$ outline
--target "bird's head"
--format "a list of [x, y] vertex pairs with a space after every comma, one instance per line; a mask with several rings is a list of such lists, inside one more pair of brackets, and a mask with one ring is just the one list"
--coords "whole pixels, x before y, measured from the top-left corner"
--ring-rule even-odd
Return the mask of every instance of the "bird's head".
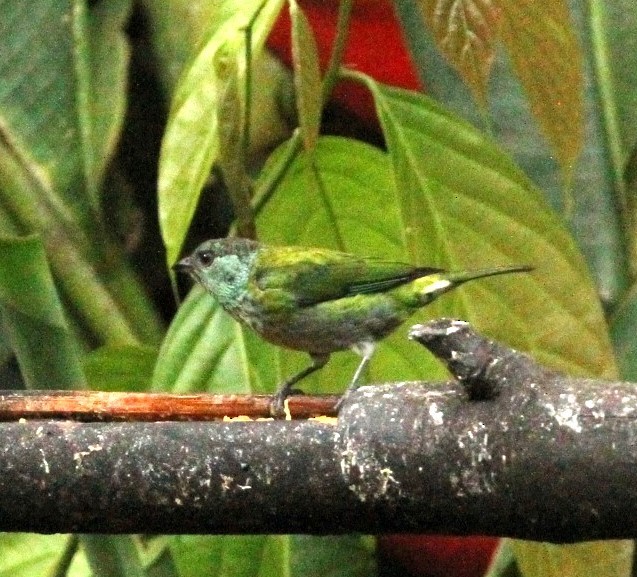
[[214, 239], [206, 241], [196, 248], [192, 253], [175, 264], [174, 270], [187, 273], [218, 299], [223, 306], [230, 306], [244, 291], [247, 283], [251, 265], [255, 258], [260, 244], [254, 241], [240, 238], [226, 238], [222, 239]]

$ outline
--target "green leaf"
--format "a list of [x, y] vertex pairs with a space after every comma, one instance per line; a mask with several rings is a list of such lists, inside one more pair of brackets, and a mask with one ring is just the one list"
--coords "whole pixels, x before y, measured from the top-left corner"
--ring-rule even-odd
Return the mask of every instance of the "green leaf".
[[215, 300], [200, 287], [196, 285], [182, 304], [170, 327], [158, 354], [158, 361], [152, 377], [152, 390], [179, 392], [206, 391], [218, 393], [260, 393], [274, 390], [279, 374], [273, 347], [266, 345], [250, 330], [241, 326], [222, 310], [218, 306]]
[[149, 389], [154, 368], [157, 358], [157, 351], [154, 347], [134, 346], [117, 346], [113, 345], [100, 347], [86, 355], [83, 361], [83, 368], [89, 388], [93, 390], [104, 391], [131, 391], [142, 392]]
[[338, 537], [282, 536], [222, 536], [218, 537], [186, 536], [178, 537], [173, 540], [171, 547], [181, 577], [198, 577], [203, 574], [212, 577], [273, 577], [285, 574], [296, 577], [327, 575], [334, 577], [372, 577], [375, 573], [374, 550], [369, 538], [356, 536]]
[[[67, 553], [66, 550], [72, 537], [68, 535], [43, 535], [31, 534], [3, 533], [0, 537], [0, 577], [49, 577], [56, 575], [61, 563], [65, 566], [64, 557]], [[85, 556], [76, 554], [67, 575], [71, 577], [87, 577], [91, 575]]]
[[553, 147], [567, 182], [572, 178], [575, 162], [583, 145], [584, 112], [583, 107], [583, 72], [582, 53], [570, 21], [568, 5], [565, 0], [500, 0], [501, 20], [500, 36], [505, 44], [516, 74], [525, 89], [533, 113]]
[[289, 4], [292, 36], [292, 50], [297, 104], [301, 136], [306, 151], [311, 152], [315, 148], [319, 133], [321, 117], [321, 77], [319, 65], [318, 50], [312, 29], [305, 15], [295, 0], [291, 0]]
[[633, 548], [633, 541], [606, 541], [583, 543], [568, 545], [553, 545], [545, 543], [518, 542], [511, 542], [516, 555], [516, 561], [521, 573], [525, 577], [580, 577], [584, 576], [597, 577], [602, 575], [606, 577], [627, 577], [632, 574]]
[[[121, 251], [111, 243], [100, 218], [98, 193], [105, 166], [109, 162], [121, 121], [125, 96], [126, 52], [121, 28], [129, 6], [124, 0], [117, 0], [104, 9], [101, 3], [88, 13], [83, 2], [43, 0], [27, 7], [22, 3], [11, 0], [0, 4], [0, 51], [5, 56], [0, 64], [0, 235], [40, 233], [47, 250], [47, 255], [65, 302], [71, 303], [76, 325], [84, 327], [96, 341], [131, 342], [139, 335], [156, 338], [159, 331], [152, 307], [128, 269]], [[10, 24], [29, 20], [29, 27]], [[98, 57], [100, 66], [92, 67]]]
[[[403, 191], [402, 205], [406, 231], [412, 231], [410, 244], [414, 252], [440, 258], [434, 263], [456, 267], [474, 251], [484, 258], [489, 254], [532, 263], [538, 268], [523, 283], [518, 280], [509, 311], [481, 302], [479, 284], [468, 285], [464, 317], [479, 325], [480, 330], [512, 343], [549, 365], [572, 374], [614, 376], [615, 369], [600, 305], [575, 244], [543, 199], [522, 173], [484, 137], [467, 124], [456, 119], [426, 97], [386, 87], [365, 79], [374, 96], [394, 168], [399, 191]], [[561, 575], [575, 564], [585, 568], [589, 556], [598, 556], [599, 567], [624, 567], [629, 542], [606, 543], [603, 556], [600, 548], [572, 550], [538, 544], [514, 542], [516, 558], [525, 560], [543, 555], [550, 557], [555, 575]], [[528, 576], [543, 575], [529, 569]], [[565, 331], [574, 336], [564, 340]], [[431, 223], [428, 229], [422, 218]], [[502, 318], [511, 319], [503, 325]], [[514, 327], [513, 318], [520, 324]]]
[[90, 143], [91, 155], [88, 170], [92, 182], [97, 186], [101, 185], [108, 164], [113, 156], [120, 135], [126, 108], [126, 94], [128, 67], [130, 56], [130, 49], [125, 32], [131, 9], [131, 0], [103, 0], [93, 4], [88, 13], [86, 30], [89, 73], [85, 87], [87, 103], [87, 124], [90, 128]]
[[245, 4], [252, 11], [258, 4], [239, 0], [217, 0], [213, 2], [206, 0], [166, 0], [159, 2], [148, 0], [143, 2], [144, 11], [149, 20], [149, 34], [152, 44], [153, 54], [157, 57], [158, 63], [157, 70], [166, 95], [172, 95], [185, 68], [196, 55], [204, 39], [210, 37], [222, 26]]
[[621, 175], [621, 168], [633, 150], [637, 137], [637, 91], [635, 87], [637, 80], [637, 37], [635, 33], [637, 26], [637, 4], [631, 0], [613, 0], [613, 2], [596, 1], [589, 3], [589, 19], [587, 23], [591, 28], [592, 45], [595, 61], [595, 71], [601, 94], [600, 100], [605, 112], [609, 139], [608, 145]]
[[[585, 69], [585, 129], [584, 146], [572, 178], [570, 191], [565, 189], [554, 154], [531, 114], [529, 104], [511, 70], [510, 62], [503, 50], [497, 53], [489, 84], [489, 117], [481, 113], [465, 86], [443, 61], [427, 34], [412, 4], [416, 0], [396, 0], [396, 6], [411, 52], [429, 96], [478, 127], [488, 124], [489, 131], [541, 190], [554, 208], [564, 213], [564, 205], [569, 201], [568, 226], [588, 262], [603, 302], [613, 307], [625, 288], [628, 271], [619, 208], [625, 203], [617, 193], [622, 190], [615, 185], [620, 174], [613, 175], [613, 164], [609, 150], [614, 150], [618, 126], [612, 127], [601, 111], [613, 107], [607, 98], [609, 87], [599, 80], [607, 76], [610, 69], [595, 47], [600, 41], [590, 36], [610, 33], [612, 29], [593, 32], [588, 25], [589, 15], [592, 21], [593, 4], [570, 3], [571, 13], [582, 44], [587, 62]], [[605, 55], [615, 63], [622, 58]], [[594, 3], [597, 11], [600, 3]]]
[[573, 3], [569, 6], [584, 49], [585, 63], [585, 128], [584, 145], [572, 182], [572, 190], [565, 193], [573, 197], [569, 212], [565, 211], [570, 227], [596, 278], [599, 293], [607, 311], [614, 309], [630, 285], [629, 246], [628, 223], [630, 219], [626, 206], [626, 187], [624, 181], [624, 168], [625, 158], [620, 151], [617, 121], [613, 111], [615, 99], [610, 96], [611, 87], [607, 83], [610, 65], [600, 55], [598, 31], [593, 14], [600, 9], [600, 3], [595, 2], [588, 4]]
[[[124, 80], [127, 61], [121, 28], [112, 28], [117, 24], [121, 25], [128, 9], [127, 4], [120, 0], [106, 11], [100, 8], [89, 15], [81, 1], [44, 0], [26, 5], [18, 0], [10, 0], [0, 5], [0, 19], [4, 24], [0, 42], [4, 57], [0, 65], [0, 134], [5, 145], [46, 196], [39, 200], [51, 203], [47, 208], [60, 218], [73, 219], [84, 227], [92, 226], [97, 216], [99, 183], [123, 115]], [[90, 57], [100, 58], [99, 67], [92, 66]], [[27, 28], [10, 23], [29, 21]], [[108, 27], [109, 38], [103, 37], [104, 26]]]
[[135, 537], [122, 535], [82, 535], [81, 540], [82, 548], [90, 566], [93, 577], [147, 577], [136, 546]]
[[48, 266], [41, 241], [36, 237], [0, 239], [0, 317], [12, 348], [17, 357], [22, 375], [28, 387], [34, 389], [67, 389], [84, 387], [85, 381], [78, 355], [77, 345], [67, 328], [62, 309]]
[[[244, 2], [222, 25], [213, 26], [212, 34], [204, 38], [200, 50], [189, 67], [185, 70], [175, 91], [161, 149], [158, 186], [160, 227], [167, 251], [167, 260], [169, 267], [177, 260], [198, 201], [200, 193], [212, 166], [218, 159], [220, 148], [217, 108], [219, 104], [219, 79], [217, 75], [220, 56], [225, 59], [232, 57], [240, 59], [239, 86], [245, 75], [245, 28], [256, 11], [261, 10], [252, 30], [253, 55], [258, 55], [284, 0], [269, 0], [265, 4], [260, 0]], [[234, 48], [235, 54], [228, 53], [228, 48]]]
[[[500, 335], [553, 367], [577, 374], [612, 376], [615, 372], [612, 353], [600, 305], [583, 260], [574, 242], [540, 193], [507, 156], [503, 155], [490, 140], [425, 96], [384, 86], [363, 75], [357, 75], [372, 90], [394, 168], [406, 244], [412, 261], [451, 268], [467, 268], [489, 263], [529, 263], [537, 268], [532, 274], [502, 282], [471, 284], [456, 293], [456, 306], [486, 334]], [[584, 341], [562, 338], [565, 330], [581, 336]], [[443, 314], [434, 302], [434, 314]]]
[[[615, 204], [624, 220], [624, 234], [627, 241], [630, 263], [633, 275], [637, 268], [637, 151], [635, 144], [637, 137], [637, 92], [634, 88], [637, 81], [637, 40], [635, 36], [637, 25], [637, 5], [629, 0], [618, 0], [614, 2], [591, 2], [585, 11], [590, 35], [589, 49], [596, 77], [597, 99], [604, 118], [605, 140], [596, 147], [596, 153], [611, 156], [615, 189]], [[616, 262], [617, 251], [608, 260]]]
[[[5, 144], [49, 194], [59, 212], [68, 212], [81, 223], [91, 220], [92, 203], [86, 195], [76, 193], [86, 186], [84, 167], [84, 154], [81, 136], [83, 132], [78, 113], [78, 87], [77, 82], [75, 40], [77, 28], [82, 26], [83, 10], [75, 11], [75, 3], [52, 0], [26, 4], [17, 0], [10, 0], [0, 5], [0, 21], [4, 23], [0, 41], [4, 55], [0, 64], [0, 131]], [[27, 22], [30, 26], [19, 26], [15, 23]]]
[[497, 36], [500, 12], [496, 3], [491, 0], [467, 0], [460, 2], [449, 0], [418, 0], [425, 21], [433, 33], [438, 48], [471, 88], [477, 100], [486, 108], [487, 94], [487, 84], [495, 52], [494, 44]]
[[171, 543], [171, 551], [181, 577], [197, 577], [201, 575], [225, 577], [247, 577], [273, 574], [272, 569], [268, 570], [268, 560], [271, 559], [269, 541], [273, 543], [280, 538], [263, 536], [221, 536], [217, 537], [205, 536], [181, 536], [173, 539]]
[[219, 103], [216, 111], [220, 142], [219, 163], [232, 202], [238, 236], [255, 238], [256, 234], [251, 204], [251, 180], [246, 171], [247, 143], [245, 128], [246, 107], [243, 98], [245, 90], [239, 84], [241, 80], [239, 63], [236, 56], [237, 49], [229, 44], [219, 50], [216, 70], [219, 81]]

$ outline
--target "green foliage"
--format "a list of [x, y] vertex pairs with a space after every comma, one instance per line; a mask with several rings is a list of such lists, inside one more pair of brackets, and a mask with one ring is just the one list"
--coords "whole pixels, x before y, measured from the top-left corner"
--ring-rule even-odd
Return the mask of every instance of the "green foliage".
[[83, 358], [83, 368], [89, 388], [98, 391], [144, 391], [148, 389], [157, 359], [157, 350], [153, 347], [138, 345], [107, 346], [92, 351]]
[[[212, 27], [209, 36], [205, 37], [196, 56], [181, 78], [175, 90], [162, 147], [158, 187], [160, 224], [167, 253], [167, 265], [172, 265], [178, 258], [204, 184], [214, 163], [219, 157], [221, 147], [217, 114], [220, 96], [227, 87], [227, 83], [234, 82], [240, 85], [245, 75], [245, 62], [241, 60], [245, 53], [245, 28], [252, 17], [257, 16], [252, 29], [252, 50], [256, 55], [263, 44], [267, 34], [284, 0], [268, 1], [261, 10], [262, 1], [250, 0], [234, 11], [224, 15], [227, 19], [222, 23]], [[235, 67], [228, 65], [233, 59], [237, 65], [237, 78], [227, 73]]]
[[295, 0], [290, 0], [290, 14], [292, 25], [291, 41], [294, 59], [294, 77], [296, 84], [296, 88], [299, 124], [299, 128], [306, 152], [310, 152], [314, 150], [319, 135], [322, 103], [321, 98], [321, 80], [318, 57], [318, 50], [311, 26]]
[[[488, 83], [494, 59], [497, 40], [501, 40], [515, 69], [516, 75], [526, 91], [532, 111], [552, 145], [567, 181], [572, 177], [574, 165], [583, 145], [583, 76], [581, 50], [571, 25], [567, 0], [498, 0], [494, 2], [466, 2], [459, 6], [452, 2], [441, 2], [433, 0], [418, 0], [426, 24], [433, 32], [437, 46], [470, 87], [482, 107], [486, 109], [488, 98]], [[399, 4], [409, 5], [409, 0], [399, 0]]]
[[[90, 575], [90, 569], [84, 556], [76, 553], [77, 547], [76, 538], [66, 535], [38, 535], [34, 534], [26, 535], [4, 533], [0, 542], [0, 577], [30, 577], [56, 575], [71, 565], [66, 574], [70, 577], [82, 577]], [[69, 554], [73, 555], [72, 563], [68, 558]]]
[[[289, 1], [299, 130], [271, 154], [252, 182], [251, 143], [265, 141], [255, 127], [266, 121], [254, 105], [274, 84], [254, 82], [253, 67], [284, 0], [144, 1], [152, 52], [170, 109], [159, 161], [158, 201], [161, 236], [171, 265], [179, 256], [212, 166], [220, 166], [233, 206], [238, 230], [274, 244], [316, 245], [453, 269], [514, 263], [536, 265], [533, 274], [473, 283], [443, 298], [413, 319], [446, 315], [469, 319], [482, 331], [531, 353], [547, 364], [573, 374], [614, 376], [616, 356], [623, 377], [636, 379], [635, 203], [636, 75], [634, 63], [637, 9], [631, 0], [567, 7], [565, 0], [504, 0], [480, 2], [395, 1], [406, 37], [430, 96], [393, 89], [355, 71], [345, 75], [366, 86], [374, 98], [386, 151], [350, 138], [319, 136], [325, 97], [337, 77], [351, 3], [343, 4], [333, 63], [321, 79], [316, 42], [301, 2]], [[192, 289], [165, 333], [143, 282], [133, 272], [124, 244], [113, 231], [118, 216], [105, 209], [117, 195], [127, 195], [116, 154], [125, 121], [131, 48], [124, 31], [131, 12], [131, 0], [0, 2], [0, 343], [0, 361], [16, 356], [26, 385], [33, 388], [89, 387], [101, 390], [267, 392], [308, 362], [304, 355], [274, 348], [231, 319], [199, 288]], [[0, 575], [89, 575], [373, 575], [373, 548], [366, 538], [258, 537], [179, 537], [162, 539], [5, 535], [0, 540]], [[524, 576], [629, 575], [633, 544], [621, 542], [564, 546], [507, 542], [490, 576], [504, 575], [513, 557]], [[373, 381], [443, 377], [442, 367], [405, 338], [406, 327], [381, 344], [367, 377]], [[342, 391], [358, 360], [345, 352], [305, 386], [311, 391]], [[435, 44], [469, 88], [448, 72], [425, 38], [429, 27]], [[598, 292], [606, 304], [613, 342], [611, 346]], [[497, 52], [498, 42], [505, 48], [510, 67]], [[135, 135], [143, 148], [146, 134]]]
[[[106, 233], [108, 228], [101, 210], [102, 178], [119, 133], [124, 112], [127, 51], [121, 28], [129, 11], [129, 2], [117, 1], [105, 8], [101, 3], [88, 12], [80, 0], [64, 2], [42, 0], [31, 5], [11, 0], [0, 6], [0, 20], [8, 23], [29, 20], [30, 26], [7, 25], [2, 36], [3, 58], [0, 64], [0, 216], [4, 235], [34, 233], [42, 235], [49, 261], [63, 298], [73, 302], [73, 323], [89, 331], [99, 340], [113, 342], [151, 341], [158, 340], [160, 329], [153, 310], [118, 247]], [[91, 63], [100, 60], [99, 68]]]
[[630, 575], [634, 550], [631, 542], [609, 542], [582, 543], [560, 546], [543, 543], [513, 542], [513, 550], [516, 556], [516, 562], [523, 576], [549, 577], [566, 576], [602, 576], [615, 577]]
[[258, 393], [274, 390], [280, 374], [271, 360], [271, 349], [263, 345], [255, 334], [235, 322], [200, 288], [192, 290], [180, 308], [167, 334], [158, 356], [158, 360], [152, 379], [152, 389], [173, 392], [208, 391], [220, 393]]
[[25, 385], [33, 389], [63, 389], [82, 388], [85, 382], [79, 359], [77, 345], [66, 324], [61, 304], [54, 286], [42, 245], [38, 238], [34, 236], [0, 240], [0, 318], [3, 330], [18, 360]]
[[369, 545], [369, 540], [354, 536], [342, 537], [270, 536], [215, 537], [183, 536], [173, 540], [171, 547], [180, 575], [184, 577], [197, 577], [204, 574], [213, 577], [262, 577], [281, 574], [281, 567], [285, 567], [287, 574], [299, 576], [329, 575], [335, 577], [367, 577], [374, 571], [373, 546]]

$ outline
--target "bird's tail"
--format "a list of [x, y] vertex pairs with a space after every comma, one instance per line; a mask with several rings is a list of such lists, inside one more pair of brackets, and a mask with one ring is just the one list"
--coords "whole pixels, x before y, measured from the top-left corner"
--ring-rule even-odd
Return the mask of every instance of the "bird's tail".
[[423, 305], [430, 302], [438, 296], [467, 282], [476, 279], [504, 274], [524, 272], [529, 272], [533, 270], [533, 267], [526, 265], [518, 265], [516, 266], [503, 266], [470, 271], [444, 272], [437, 273], [418, 279], [421, 283], [420, 297]]

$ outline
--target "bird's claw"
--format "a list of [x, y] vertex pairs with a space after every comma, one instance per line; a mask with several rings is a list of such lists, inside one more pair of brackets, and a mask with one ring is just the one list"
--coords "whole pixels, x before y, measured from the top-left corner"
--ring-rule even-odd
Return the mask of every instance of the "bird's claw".
[[269, 406], [270, 414], [274, 419], [286, 419], [288, 415], [289, 411], [286, 412], [285, 402], [290, 396], [303, 394], [303, 391], [299, 389], [293, 389], [289, 390], [283, 389], [278, 391], [273, 395]]
[[349, 390], [346, 390], [336, 403], [333, 410], [338, 414], [343, 404], [349, 396], [350, 392]]

